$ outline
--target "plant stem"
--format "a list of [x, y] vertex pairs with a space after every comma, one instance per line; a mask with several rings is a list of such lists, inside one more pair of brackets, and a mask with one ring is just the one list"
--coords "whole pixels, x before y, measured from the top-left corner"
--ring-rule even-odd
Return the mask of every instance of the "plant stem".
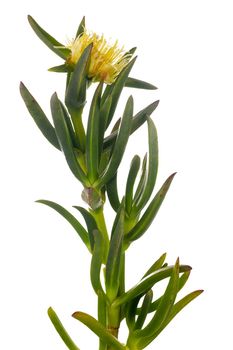
[[[107, 309], [108, 313], [107, 322], [107, 327], [110, 333], [116, 337], [118, 339], [118, 335], [121, 321], [123, 318], [123, 314], [122, 316], [123, 311], [121, 306], [119, 307], [114, 307], [110, 304]], [[121, 265], [119, 266], [120, 270], [120, 283], [117, 297], [124, 293], [125, 291], [125, 255], [124, 252], [121, 261]], [[108, 346], [106, 350], [115, 350], [112, 346]]]
[[82, 120], [82, 116], [83, 108], [81, 108], [77, 110], [73, 110], [71, 109], [69, 110], [72, 120], [76, 136], [78, 145], [80, 150], [84, 153], [85, 151], [85, 143], [86, 145], [85, 137], [86, 139], [85, 131]]
[[96, 221], [98, 228], [101, 233], [102, 234], [105, 246], [104, 253], [104, 263], [106, 264], [109, 248], [109, 238], [105, 220], [103, 209], [104, 207], [102, 206], [95, 210], [92, 210], [92, 213]]

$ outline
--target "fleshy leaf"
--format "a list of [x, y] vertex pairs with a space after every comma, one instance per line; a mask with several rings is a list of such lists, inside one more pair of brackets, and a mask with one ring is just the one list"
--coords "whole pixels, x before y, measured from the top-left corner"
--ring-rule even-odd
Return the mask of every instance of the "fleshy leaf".
[[172, 181], [175, 175], [176, 174], [172, 174], [165, 182], [159, 191], [153, 199], [150, 204], [141, 218], [131, 231], [127, 234], [125, 239], [127, 243], [128, 242], [133, 241], [141, 237], [146, 231], [154, 219], [164, 199]]
[[119, 195], [118, 197], [117, 180], [117, 171], [116, 173], [112, 178], [106, 185], [106, 188], [109, 201], [111, 206], [114, 210], [116, 212], [118, 211], [120, 204]]
[[146, 182], [147, 174], [147, 153], [146, 153], [143, 159], [141, 173], [140, 180], [138, 184], [137, 188], [135, 192], [134, 199], [134, 203], [137, 202], [140, 197], [142, 193]]
[[140, 338], [138, 345], [143, 348], [148, 345], [147, 341], [147, 337], [150, 337], [154, 335], [165, 321], [166, 321], [175, 301], [178, 292], [179, 278], [179, 258], [173, 268], [173, 270], [168, 284], [164, 294], [162, 297], [157, 310], [156, 310], [155, 314], [151, 320], [148, 324], [144, 329], [138, 331], [137, 338]]
[[[162, 280], [171, 276], [174, 266], [167, 266], [167, 267], [159, 269], [139, 282], [136, 286], [133, 287], [125, 293], [117, 298], [113, 303], [112, 306], [116, 307], [126, 303], [138, 296], [141, 295], [145, 294], [149, 290], [158, 282]], [[179, 273], [180, 271], [180, 273], [191, 270], [191, 267], [187, 265], [180, 265]]]
[[98, 176], [99, 166], [99, 140], [100, 118], [100, 103], [101, 95], [103, 84], [100, 82], [96, 90], [91, 104], [90, 111], [88, 119], [87, 131], [86, 142], [86, 153], [87, 173], [90, 183], [92, 183], [96, 180]]
[[98, 296], [99, 291], [103, 293], [104, 293], [101, 282], [100, 278], [101, 268], [103, 260], [104, 254], [104, 247], [103, 240], [102, 236], [98, 230], [94, 230], [93, 232], [95, 244], [94, 242], [94, 248], [91, 263], [91, 274], [90, 272], [92, 286]]
[[76, 345], [67, 332], [61, 322], [54, 310], [50, 307], [48, 310], [48, 315], [54, 327], [64, 342], [68, 348], [70, 350], [80, 350]]
[[187, 295], [175, 304], [174, 305], [169, 315], [166, 320], [161, 326], [158, 331], [149, 338], [147, 340], [147, 344], [151, 343], [164, 329], [172, 320], [182, 309], [197, 297], [204, 291], [202, 290], [197, 290]]
[[112, 119], [115, 112], [118, 101], [125, 84], [127, 78], [134, 64], [137, 57], [136, 57], [132, 59], [128, 64], [121, 72], [114, 83], [111, 86], [109, 97], [111, 95], [112, 100], [111, 107], [109, 112], [108, 119], [106, 126], [107, 127], [108, 127]]
[[[183, 273], [179, 279], [179, 291], [183, 288], [187, 281], [189, 277], [190, 273], [190, 271], [187, 271]], [[153, 312], [153, 311], [157, 310], [158, 307], [162, 297], [161, 297], [157, 299], [151, 303], [149, 310], [149, 312]], [[138, 314], [140, 311], [140, 307], [137, 311]]]
[[117, 350], [127, 350], [126, 346], [122, 344], [111, 334], [109, 332], [103, 325], [94, 318], [91, 316], [85, 313], [81, 312], [75, 312], [72, 316], [76, 319], [83, 323], [85, 325], [99, 337], [99, 338], [112, 347]]
[[132, 96], [130, 96], [126, 104], [121, 124], [119, 129], [117, 138], [114, 147], [110, 161], [107, 168], [104, 173], [101, 177], [100, 179], [95, 185], [101, 188], [104, 184], [108, 183], [115, 174], [117, 170], [123, 156], [129, 137], [132, 123], [133, 107], [133, 100]]
[[85, 16], [84, 16], [81, 21], [78, 28], [76, 33], [76, 37], [74, 38], [76, 38], [81, 35], [84, 31], [85, 27]]
[[152, 273], [156, 271], [161, 268], [162, 268], [163, 265], [166, 258], [166, 253], [165, 253], [163, 254], [162, 254], [160, 258], [155, 261], [154, 263], [147, 271], [144, 275], [143, 278], [147, 277], [148, 276]]
[[130, 217], [130, 213], [132, 208], [133, 198], [133, 194], [134, 186], [136, 179], [140, 166], [140, 157], [137, 155], [136, 154], [132, 160], [128, 176], [126, 185], [125, 194], [125, 208], [126, 212]]
[[[156, 101], [154, 102], [143, 109], [136, 114], [133, 118], [132, 123], [131, 134], [132, 134], [141, 126], [142, 126], [147, 119], [153, 112], [157, 107], [159, 103], [159, 101]], [[117, 135], [117, 130], [113, 132], [108, 136], [104, 139], [104, 149], [106, 149], [113, 146], [114, 143], [116, 139]]]
[[56, 133], [54, 128], [37, 102], [22, 82], [20, 84], [20, 92], [26, 106], [33, 119], [40, 130], [45, 137], [53, 146], [59, 150], [60, 150], [60, 146], [57, 138]]
[[88, 234], [86, 230], [84, 228], [74, 216], [62, 206], [54, 202], [47, 200], [38, 200], [35, 202], [39, 203], [44, 204], [50, 207], [56, 211], [61, 215], [68, 221], [78, 234], [88, 249], [90, 252], [91, 250]]
[[64, 154], [68, 164], [71, 170], [75, 177], [81, 181], [85, 185], [89, 186], [89, 182], [87, 180], [86, 176], [78, 162], [73, 148], [72, 140], [70, 136], [69, 130], [67, 126], [63, 109], [61, 104], [58, 98], [56, 93], [54, 93], [51, 99], [51, 107], [52, 115], [57, 136], [59, 140], [60, 146]]
[[66, 60], [70, 53], [70, 50], [68, 49], [62, 44], [55, 39], [49, 34], [41, 27], [39, 25], [29, 14], [28, 19], [29, 23], [34, 31], [37, 35], [44, 43], [49, 48], [60, 57]]
[[63, 64], [61, 65], [55, 66], [48, 69], [48, 71], [53, 72], [63, 73], [67, 73], [72, 71], [70, 66], [66, 65], [68, 64]]
[[66, 91], [65, 102], [68, 109], [72, 111], [78, 109], [83, 108], [84, 105], [86, 101], [87, 78], [87, 71], [89, 63], [90, 56], [93, 44], [91, 44], [86, 47], [77, 63], [76, 63], [74, 71], [71, 75], [68, 86]]
[[[107, 321], [107, 315], [106, 300], [106, 296], [104, 292], [98, 291], [98, 320], [106, 329]], [[99, 339], [99, 350], [107, 350], [107, 345], [103, 340]]]
[[142, 305], [140, 309], [140, 312], [136, 322], [135, 325], [134, 329], [141, 329], [143, 326], [149, 311], [150, 305], [152, 301], [153, 297], [153, 292], [154, 291], [150, 290], [145, 294], [144, 299]]
[[149, 116], [147, 120], [148, 126], [148, 138], [149, 148], [148, 167], [147, 178], [138, 204], [136, 205], [137, 211], [141, 211], [148, 201], [149, 200], [154, 188], [156, 180], [158, 169], [158, 141], [156, 128], [151, 118]]
[[93, 216], [84, 208], [79, 206], [72, 206], [76, 209], [81, 213], [86, 223], [88, 231], [89, 238], [91, 246], [92, 251], [94, 247], [94, 240], [93, 231], [97, 229], [97, 225], [95, 220]]
[[126, 87], [142, 89], [150, 90], [154, 90], [158, 88], [153, 85], [144, 81], [140, 80], [130, 77], [128, 77], [125, 84]]
[[122, 247], [124, 232], [124, 203], [122, 203], [117, 216], [118, 221], [114, 223], [114, 226], [110, 241], [109, 252], [106, 267], [106, 293], [109, 299], [110, 300], [114, 300], [118, 292], [119, 285], [120, 281], [120, 274], [122, 259], [122, 253], [123, 255]]

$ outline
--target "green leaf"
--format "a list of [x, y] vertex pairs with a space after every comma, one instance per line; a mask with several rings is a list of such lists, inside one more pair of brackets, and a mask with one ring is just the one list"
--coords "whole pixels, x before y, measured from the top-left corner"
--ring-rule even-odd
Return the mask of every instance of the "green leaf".
[[63, 73], [67, 73], [72, 71], [71, 67], [66, 64], [62, 64], [62, 65], [55, 66], [48, 69], [48, 71], [53, 72]]
[[134, 186], [136, 179], [140, 166], [140, 157], [137, 155], [136, 154], [132, 160], [128, 176], [126, 185], [125, 194], [125, 206], [126, 212], [129, 216], [132, 208], [133, 198], [133, 194]]
[[85, 325], [96, 334], [99, 338], [112, 347], [117, 350], [127, 350], [126, 346], [122, 344], [111, 334], [109, 332], [103, 325], [94, 318], [91, 316], [85, 313], [81, 312], [75, 312], [72, 316], [76, 319], [83, 323]]
[[[200, 295], [203, 291], [204, 290], [198, 290], [189, 294], [184, 297], [174, 305], [168, 318], [164, 324], [163, 327], [163, 330], [173, 318], [187, 305], [193, 300]], [[160, 333], [162, 330], [162, 329], [158, 332]]]
[[122, 245], [124, 233], [124, 201], [119, 209], [119, 212], [117, 216], [117, 222], [114, 222], [114, 226], [111, 237], [110, 241], [109, 252], [106, 265], [106, 293], [110, 301], [114, 300], [117, 295], [120, 281], [120, 275], [122, 259], [123, 252], [122, 249]]
[[[179, 291], [183, 288], [189, 277], [190, 273], [190, 271], [187, 271], [183, 273], [179, 279]], [[149, 312], [153, 312], [153, 311], [157, 310], [157, 309], [162, 298], [163, 297], [161, 297], [157, 299], [152, 303], [151, 304], [149, 310]], [[140, 307], [137, 311], [138, 314], [140, 311]]]
[[142, 305], [140, 309], [140, 312], [135, 325], [134, 329], [141, 329], [143, 326], [149, 311], [150, 306], [153, 298], [153, 292], [154, 291], [150, 290], [145, 294], [144, 299]]
[[[158, 282], [162, 280], [171, 276], [174, 266], [167, 266], [167, 267], [159, 269], [139, 282], [136, 286], [133, 287], [125, 293], [117, 298], [113, 303], [112, 305], [113, 307], [117, 307], [130, 301], [140, 295], [142, 295], [146, 293]], [[181, 265], [179, 271], [181, 273], [186, 271], [190, 271], [191, 267], [186, 265]]]
[[85, 16], [84, 16], [81, 21], [78, 28], [76, 33], [76, 37], [75, 38], [79, 37], [84, 31], [85, 29]]
[[80, 58], [76, 64], [74, 70], [74, 71], [71, 75], [68, 86], [67, 87], [65, 99], [66, 106], [67, 106], [69, 110], [75, 110], [79, 109], [83, 107], [86, 101], [87, 75], [87, 71], [90, 59], [90, 56], [93, 44], [89, 44], [83, 52]]
[[139, 199], [142, 193], [146, 182], [147, 174], [147, 153], [146, 153], [143, 159], [142, 166], [141, 174], [139, 183], [138, 184], [137, 188], [135, 192], [134, 199], [134, 204]]
[[88, 232], [91, 247], [92, 251], [94, 247], [94, 240], [93, 231], [97, 229], [97, 224], [94, 218], [85, 208], [78, 206], [72, 206], [76, 209], [81, 213], [85, 221], [87, 226]]
[[153, 263], [153, 264], [147, 271], [144, 275], [142, 279], [143, 279], [148, 276], [152, 273], [156, 271], [161, 268], [162, 268], [163, 265], [166, 258], [166, 253], [165, 253], [163, 254], [162, 254], [160, 258]]
[[138, 296], [132, 300], [128, 303], [127, 303], [125, 308], [126, 308], [125, 316], [128, 329], [131, 331], [134, 329], [135, 325], [136, 322], [135, 322], [137, 307], [139, 302], [141, 298], [141, 296]]
[[102, 236], [98, 230], [94, 230], [93, 233], [95, 242], [94, 247], [91, 263], [91, 274], [90, 272], [92, 286], [97, 295], [99, 295], [98, 294], [100, 290], [103, 294], [104, 293], [101, 282], [100, 278], [102, 262], [103, 262], [104, 252], [104, 245]]
[[45, 137], [53, 146], [59, 150], [60, 150], [60, 146], [56, 135], [54, 127], [52, 125], [37, 102], [22, 82], [20, 84], [20, 92], [26, 106], [33, 119], [40, 130]]
[[120, 204], [119, 195], [118, 197], [117, 180], [117, 171], [110, 181], [106, 184], [106, 188], [109, 201], [111, 206], [114, 210], [116, 212], [118, 211]]
[[113, 97], [109, 96], [104, 103], [100, 108], [100, 119], [99, 138], [99, 150], [100, 150], [99, 154], [101, 157], [101, 153], [103, 149], [104, 136], [107, 122], [111, 106], [112, 102], [112, 98]]
[[[132, 134], [141, 126], [142, 126], [147, 119], [153, 112], [157, 107], [159, 103], [159, 101], [156, 101], [151, 104], [137, 113], [133, 118], [132, 123], [131, 134]], [[106, 149], [113, 146], [117, 136], [117, 129], [116, 131], [112, 133], [104, 139], [104, 149]]]
[[157, 100], [146, 107], [140, 111], [134, 116], [132, 126], [132, 133], [138, 129], [151, 115], [158, 106], [159, 104], [159, 100]]
[[158, 88], [153, 85], [144, 81], [129, 77], [128, 77], [125, 84], [126, 87], [142, 89], [150, 90], [154, 90]]
[[158, 169], [158, 141], [156, 128], [151, 118], [149, 116], [147, 121], [148, 125], [148, 135], [149, 151], [149, 155], [148, 170], [146, 182], [144, 186], [143, 191], [139, 200], [139, 204], [136, 204], [136, 211], [140, 212], [149, 200], [154, 188], [156, 180]]
[[[107, 314], [106, 301], [106, 297], [104, 293], [104, 292], [99, 291], [98, 294], [98, 320], [106, 329], [107, 321]], [[107, 344], [103, 341], [100, 338], [99, 340], [99, 350], [107, 350]]]
[[66, 48], [65, 47], [64, 45], [59, 42], [50, 35], [43, 29], [42, 29], [36, 21], [29, 15], [28, 18], [29, 23], [34, 31], [37, 35], [44, 43], [49, 48], [60, 57], [64, 59], [68, 59], [67, 58], [70, 54], [70, 50]]
[[62, 206], [54, 202], [47, 200], [38, 200], [35, 202], [39, 203], [44, 204], [50, 207], [56, 211], [66, 219], [71, 225], [75, 230], [81, 239], [88, 249], [90, 252], [91, 250], [88, 234], [86, 230], [84, 228], [74, 216]]
[[128, 64], [121, 72], [114, 83], [111, 86], [113, 87], [110, 89], [110, 93], [112, 100], [111, 106], [106, 127], [108, 127], [112, 119], [116, 109], [118, 102], [120, 96], [123, 89], [125, 85], [126, 80], [134, 64], [137, 57], [133, 58]]
[[64, 105], [60, 102], [63, 110], [63, 112], [68, 129], [71, 139], [72, 143], [77, 149], [78, 152], [79, 145], [75, 132], [70, 116], [66, 109]]
[[65, 156], [67, 162], [69, 166], [75, 177], [81, 181], [85, 185], [89, 186], [89, 182], [88, 182], [85, 174], [79, 164], [76, 158], [74, 151], [73, 146], [68, 127], [67, 126], [62, 106], [58, 98], [56, 93], [54, 93], [51, 99], [51, 110], [57, 136], [59, 140], [60, 146]]
[[86, 145], [86, 153], [87, 173], [90, 183], [94, 183], [98, 178], [99, 164], [99, 140], [100, 118], [100, 103], [103, 84], [104, 83], [100, 83], [97, 88], [93, 97], [90, 109], [87, 128]]
[[181, 310], [193, 300], [200, 295], [203, 291], [204, 290], [198, 290], [189, 294], [176, 303], [172, 308], [172, 309], [169, 315], [165, 321], [155, 334], [149, 339], [147, 341], [148, 344], [154, 340], [164, 329], [172, 320]]
[[147, 230], [154, 219], [164, 199], [172, 181], [175, 175], [175, 173], [174, 173], [167, 179], [159, 191], [153, 199], [143, 215], [136, 225], [133, 228], [126, 236], [126, 242], [134, 241], [135, 240], [141, 237], [146, 231]]
[[162, 297], [157, 310], [155, 314], [151, 320], [148, 324], [144, 329], [138, 331], [136, 336], [139, 340], [138, 344], [139, 348], [143, 348], [149, 344], [147, 341], [147, 337], [152, 337], [166, 320], [171, 310], [176, 298], [178, 292], [179, 278], [179, 271], [180, 273], [179, 264], [179, 258], [177, 261], [173, 268], [173, 270], [168, 284], [164, 294]]
[[54, 310], [50, 307], [48, 310], [48, 315], [54, 327], [68, 348], [68, 349], [73, 350], [80, 350], [73, 341], [62, 324], [60, 320]]
[[123, 156], [130, 133], [132, 123], [133, 107], [133, 100], [132, 96], [130, 96], [126, 104], [122, 120], [114, 147], [110, 161], [107, 168], [101, 178], [94, 184], [100, 188], [105, 184], [108, 183], [115, 174], [117, 170]]

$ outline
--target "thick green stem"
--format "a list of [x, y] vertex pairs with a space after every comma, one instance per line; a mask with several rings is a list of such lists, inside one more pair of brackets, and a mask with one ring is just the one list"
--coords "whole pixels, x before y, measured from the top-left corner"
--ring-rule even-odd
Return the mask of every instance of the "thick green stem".
[[104, 240], [105, 247], [104, 252], [104, 263], [106, 264], [109, 248], [109, 238], [107, 229], [104, 216], [103, 210], [103, 206], [102, 206], [95, 210], [92, 210], [92, 213], [96, 221], [98, 228], [101, 233]]
[[[119, 307], [114, 307], [110, 305], [108, 308], [107, 329], [108, 327], [109, 332], [117, 338], [118, 338], [118, 335], [121, 321], [123, 318], [123, 311], [121, 306]], [[118, 296], [119, 296], [125, 292], [125, 254], [124, 254], [121, 261], [121, 266], [119, 267], [121, 271], [120, 274], [120, 283], [118, 293], [117, 297]], [[115, 350], [112, 346], [108, 346], [106, 350]]]
[[[105, 295], [101, 292], [99, 292], [98, 297], [98, 319], [101, 324], [105, 327], [106, 327], [107, 322], [106, 305], [106, 300]], [[106, 350], [107, 348], [107, 346], [100, 338], [99, 343], [99, 350]]]
[[73, 124], [77, 140], [78, 145], [80, 150], [84, 153], [85, 152], [86, 138], [85, 131], [82, 120], [82, 116], [83, 108], [79, 108], [81, 109], [75, 110], [71, 109], [69, 110]]

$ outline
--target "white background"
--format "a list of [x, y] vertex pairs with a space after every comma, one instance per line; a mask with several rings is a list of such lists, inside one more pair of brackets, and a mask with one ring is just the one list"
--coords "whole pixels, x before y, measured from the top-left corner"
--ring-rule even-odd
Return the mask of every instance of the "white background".
[[[54, 1], [10, 1], [1, 5], [1, 138], [1, 209], [0, 266], [1, 283], [0, 294], [0, 321], [1, 325], [0, 348], [5, 350], [18, 349], [31, 350], [52, 349], [63, 350], [65, 346], [54, 330], [46, 314], [47, 307], [52, 305], [81, 349], [96, 349], [96, 336], [69, 316], [79, 309], [95, 315], [95, 298], [90, 286], [88, 269], [90, 257], [72, 228], [57, 214], [51, 209], [33, 202], [37, 199], [42, 198], [56, 201], [69, 209], [73, 205], [81, 205], [80, 194], [81, 188], [66, 166], [63, 156], [44, 139], [30, 118], [20, 98], [18, 90], [19, 81], [22, 79], [49, 115], [49, 98], [56, 89], [62, 99], [64, 76], [47, 72], [47, 68], [61, 63], [60, 59], [46, 48], [33, 32], [27, 22], [26, 15], [30, 14], [50, 33], [63, 42], [74, 35], [82, 16], [86, 15], [88, 28], [116, 39], [128, 49], [134, 46], [138, 47], [138, 59], [133, 71], [133, 76], [149, 81], [160, 88], [156, 91], [127, 91], [122, 99], [122, 104], [131, 92], [135, 98], [135, 109], [138, 110], [157, 99], [161, 101], [153, 117], [158, 128], [160, 147], [160, 166], [157, 187], [174, 171], [178, 172], [167, 197], [154, 223], [144, 237], [131, 247], [127, 261], [127, 286], [131, 287], [159, 254], [167, 251], [170, 264], [180, 255], [181, 262], [194, 266], [186, 292], [201, 288], [206, 291], [179, 315], [148, 349], [166, 350], [172, 348], [181, 350], [208, 349], [232, 349], [232, 344], [232, 284], [232, 184], [233, 172], [232, 168], [233, 56], [232, 46], [233, 27], [231, 1], [198, 0], [154, 1]], [[130, 160], [135, 153], [143, 155], [147, 148], [145, 127], [132, 137], [121, 169], [120, 180], [123, 188]], [[108, 216], [110, 224], [113, 216], [110, 210]], [[117, 112], [122, 113], [123, 103]]]

